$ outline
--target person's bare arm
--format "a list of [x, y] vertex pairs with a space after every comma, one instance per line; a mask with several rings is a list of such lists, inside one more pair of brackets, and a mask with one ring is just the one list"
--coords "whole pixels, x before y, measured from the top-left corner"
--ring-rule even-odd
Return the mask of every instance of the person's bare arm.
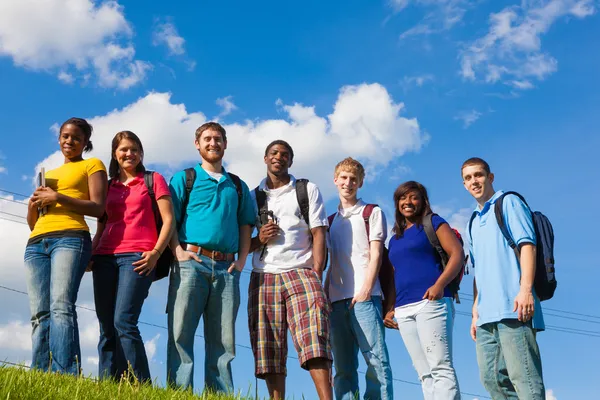
[[472, 320], [470, 329], [470, 333], [473, 340], [476, 341], [476, 334], [478, 315], [477, 307], [478, 297], [478, 292], [475, 277], [473, 280], [473, 295], [474, 297], [472, 309]]
[[383, 246], [383, 242], [378, 240], [372, 240], [369, 244], [369, 261], [366, 272], [365, 280], [358, 294], [352, 299], [351, 306], [352, 306], [357, 302], [362, 302], [367, 301], [370, 299], [373, 288], [377, 280], [381, 263], [382, 250]]
[[28, 201], [27, 222], [29, 227], [32, 232], [39, 217], [39, 215], [38, 206], [37, 206], [34, 201], [32, 196]]
[[324, 270], [327, 247], [326, 246], [326, 231], [327, 227], [323, 226], [319, 227], [313, 228], [311, 230], [313, 239], [312, 243], [313, 257], [313, 269], [317, 274], [320, 280], [322, 280], [322, 275]]
[[441, 245], [449, 258], [448, 262], [443, 272], [432, 287], [428, 289], [423, 297], [423, 299], [435, 300], [442, 299], [445, 287], [454, 279], [459, 272], [463, 262], [464, 262], [464, 252], [457, 237], [448, 224], [445, 223], [440, 225], [436, 231], [438, 237]]
[[142, 275], [149, 275], [156, 266], [157, 262], [165, 250], [168, 245], [175, 226], [173, 208], [171, 198], [170, 196], [163, 196], [157, 200], [158, 207], [161, 217], [163, 223], [156, 242], [153, 249], [142, 253], [141, 259], [133, 263], [134, 271]]
[[519, 252], [520, 256], [519, 256], [521, 271], [520, 290], [514, 301], [514, 307], [513, 311], [518, 311], [518, 321], [526, 322], [532, 318], [535, 312], [534, 301], [532, 290], [535, 274], [536, 250], [536, 246], [529, 242], [521, 244]]

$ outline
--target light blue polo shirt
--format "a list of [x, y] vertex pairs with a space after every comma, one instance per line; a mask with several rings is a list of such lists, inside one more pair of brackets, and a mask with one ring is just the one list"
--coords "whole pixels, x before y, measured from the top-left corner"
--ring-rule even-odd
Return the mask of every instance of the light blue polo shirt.
[[[479, 315], [478, 326], [490, 323], [498, 322], [504, 319], [517, 319], [518, 313], [513, 311], [515, 298], [519, 292], [521, 272], [520, 265], [514, 251], [509, 245], [497, 224], [494, 208], [495, 202], [504, 191], [498, 191], [489, 199], [480, 210], [478, 206], [474, 211], [476, 215], [472, 223], [471, 235], [468, 234], [469, 226], [465, 229], [471, 259], [473, 260], [478, 296], [477, 310]], [[504, 198], [503, 203], [504, 222], [512, 238], [517, 245], [524, 243], [536, 244], [536, 240], [532, 217], [530, 210], [517, 196], [509, 195]], [[532, 325], [535, 330], [545, 330], [542, 311], [538, 297], [533, 289], [535, 309]]]
[[246, 183], [242, 181], [242, 204], [238, 208], [238, 194], [234, 183], [223, 168], [223, 175], [218, 182], [205, 171], [199, 162], [194, 168], [196, 172], [196, 179], [189, 197], [187, 210], [182, 210], [183, 201], [186, 192], [185, 185], [185, 171], [180, 171], [173, 176], [170, 182], [170, 188], [177, 224], [181, 226], [178, 232], [180, 242], [194, 244], [211, 250], [229, 253], [237, 253], [239, 248], [239, 226], [246, 225], [254, 225], [255, 219], [254, 209]]

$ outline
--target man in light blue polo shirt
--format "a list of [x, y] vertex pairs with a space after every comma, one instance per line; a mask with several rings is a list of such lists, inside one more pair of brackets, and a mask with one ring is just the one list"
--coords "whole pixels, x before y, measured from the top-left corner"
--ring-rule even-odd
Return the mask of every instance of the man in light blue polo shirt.
[[509, 194], [503, 201], [504, 222], [518, 249], [518, 256], [509, 245], [497, 224], [494, 207], [495, 201], [502, 195], [502, 191], [495, 192], [493, 185], [494, 177], [487, 162], [479, 158], [471, 158], [463, 163], [461, 170], [464, 186], [478, 203], [472, 221], [466, 229], [470, 255], [475, 270], [473, 316], [471, 327], [471, 336], [476, 342], [477, 357], [482, 383], [493, 399], [545, 400], [545, 395], [540, 354], [535, 333], [544, 329], [544, 322], [539, 300], [533, 288], [535, 272], [536, 237], [530, 210], [518, 197]]
[[209, 122], [197, 128], [195, 136], [195, 144], [202, 162], [193, 168], [195, 177], [189, 196], [186, 187], [186, 171], [175, 173], [170, 183], [177, 228], [170, 245], [178, 261], [171, 272], [167, 308], [168, 320], [167, 381], [170, 386], [193, 389], [194, 359], [193, 349], [195, 333], [200, 319], [204, 315], [205, 359], [205, 387], [214, 391], [233, 392], [231, 362], [235, 356], [235, 323], [240, 301], [239, 278], [249, 252], [252, 228], [255, 218], [254, 210], [247, 185], [234, 175], [226, 172], [222, 165], [222, 161], [227, 142], [225, 129], [219, 123]]

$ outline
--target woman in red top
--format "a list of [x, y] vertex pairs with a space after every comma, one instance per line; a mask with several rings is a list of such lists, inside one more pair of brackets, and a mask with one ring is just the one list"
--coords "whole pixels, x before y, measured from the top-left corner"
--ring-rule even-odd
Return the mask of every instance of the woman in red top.
[[154, 191], [163, 223], [161, 231], [157, 232], [151, 199], [144, 178], [145, 168], [142, 162], [144, 153], [141, 141], [133, 132], [124, 131], [116, 134], [112, 142], [112, 154], [109, 169], [110, 182], [106, 202], [106, 216], [103, 221], [99, 221], [97, 231], [92, 244], [94, 293], [97, 316], [100, 324], [99, 357], [99, 377], [104, 378], [118, 378], [131, 367], [133, 373], [140, 382], [150, 380], [149, 366], [143, 342], [137, 325], [139, 316], [154, 276], [156, 264], [160, 256], [167, 248], [174, 226], [174, 221], [170, 193], [166, 180], [159, 174], [153, 171]]

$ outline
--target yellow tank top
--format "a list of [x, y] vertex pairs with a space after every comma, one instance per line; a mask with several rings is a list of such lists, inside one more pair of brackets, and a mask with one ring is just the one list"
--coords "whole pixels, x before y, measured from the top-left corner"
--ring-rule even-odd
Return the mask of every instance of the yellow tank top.
[[[104, 164], [98, 158], [91, 158], [89, 159], [66, 163], [55, 169], [46, 172], [45, 176], [46, 186], [63, 195], [82, 200], [90, 200], [89, 193], [88, 178], [93, 174], [100, 171], [106, 171]], [[84, 219], [84, 215], [71, 211], [68, 207], [57, 204], [48, 208], [47, 213], [38, 219], [30, 236], [30, 238], [40, 235], [58, 231], [69, 230], [80, 230], [89, 231], [89, 228]]]

